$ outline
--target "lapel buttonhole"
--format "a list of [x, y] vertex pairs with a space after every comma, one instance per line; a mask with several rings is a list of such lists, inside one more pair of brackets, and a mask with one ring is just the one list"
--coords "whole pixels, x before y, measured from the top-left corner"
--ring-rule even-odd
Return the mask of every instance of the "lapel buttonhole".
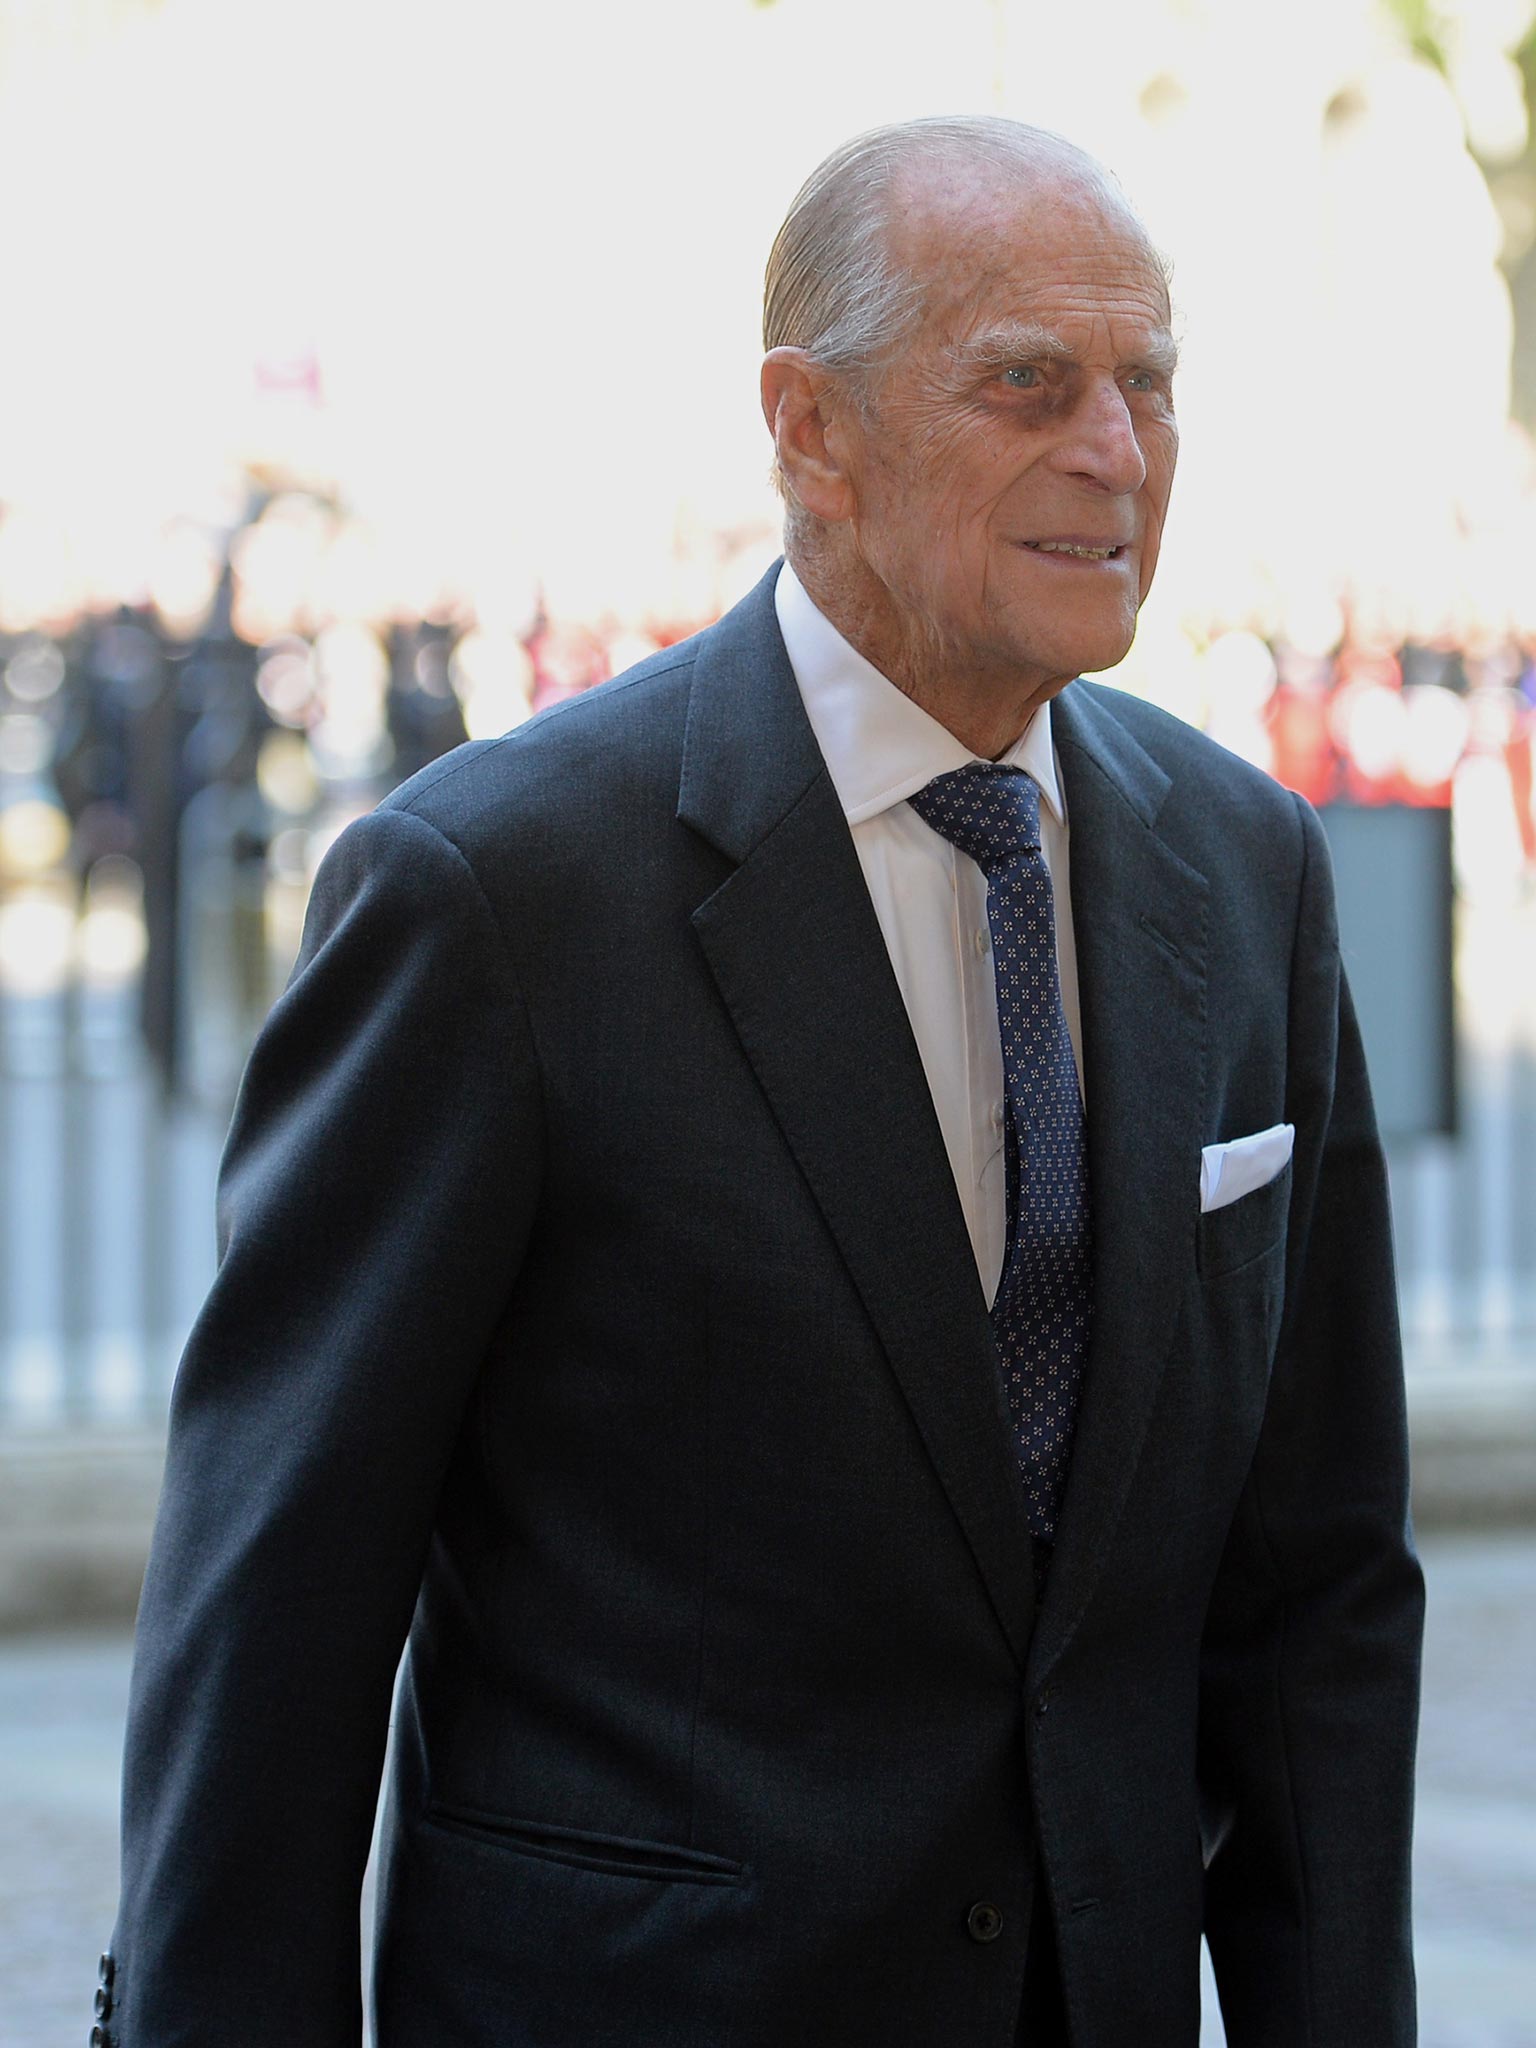
[[1176, 960], [1182, 957], [1179, 947], [1169, 938], [1144, 914], [1139, 914], [1138, 919], [1139, 924], [1163, 951]]

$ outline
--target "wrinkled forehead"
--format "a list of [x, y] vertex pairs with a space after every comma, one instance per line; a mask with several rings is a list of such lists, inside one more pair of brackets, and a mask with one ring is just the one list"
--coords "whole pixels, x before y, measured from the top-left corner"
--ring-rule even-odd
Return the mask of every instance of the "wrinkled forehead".
[[1170, 313], [1166, 274], [1144, 227], [1118, 188], [1091, 159], [1074, 152], [1071, 160], [935, 161], [904, 166], [892, 181], [887, 226], [891, 259], [920, 287], [923, 327], [966, 325], [987, 310], [1028, 313], [1036, 299], [1100, 293], [1145, 306], [1148, 317], [1168, 324]]

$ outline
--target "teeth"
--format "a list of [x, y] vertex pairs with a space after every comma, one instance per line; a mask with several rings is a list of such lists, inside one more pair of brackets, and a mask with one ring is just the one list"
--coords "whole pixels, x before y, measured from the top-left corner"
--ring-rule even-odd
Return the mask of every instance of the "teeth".
[[1029, 544], [1034, 551], [1066, 554], [1085, 559], [1102, 560], [1107, 559], [1118, 552], [1117, 547], [1093, 548], [1047, 541]]

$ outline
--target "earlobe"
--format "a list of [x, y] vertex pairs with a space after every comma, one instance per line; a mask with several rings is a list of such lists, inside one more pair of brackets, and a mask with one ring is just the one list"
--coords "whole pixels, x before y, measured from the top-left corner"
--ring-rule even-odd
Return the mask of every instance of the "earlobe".
[[762, 405], [788, 488], [806, 511], [826, 521], [842, 521], [852, 516], [853, 495], [846, 467], [845, 399], [838, 381], [801, 348], [783, 347], [772, 349], [764, 359], [761, 378]]

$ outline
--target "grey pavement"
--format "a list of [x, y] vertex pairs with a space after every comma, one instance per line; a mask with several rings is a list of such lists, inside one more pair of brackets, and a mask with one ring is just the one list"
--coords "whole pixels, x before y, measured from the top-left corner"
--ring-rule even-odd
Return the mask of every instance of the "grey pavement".
[[[1419, 1795], [1417, 1886], [1422, 2048], [1536, 2048], [1536, 1531], [1436, 1536], [1422, 1544], [1431, 1591]], [[110, 1927], [115, 1890], [116, 1779], [128, 1670], [128, 1638], [119, 1631], [0, 1637], [0, 2048], [84, 2048], [98, 1952]], [[1202, 2038], [1206, 2048], [1223, 2038], [1213, 2013]]]

